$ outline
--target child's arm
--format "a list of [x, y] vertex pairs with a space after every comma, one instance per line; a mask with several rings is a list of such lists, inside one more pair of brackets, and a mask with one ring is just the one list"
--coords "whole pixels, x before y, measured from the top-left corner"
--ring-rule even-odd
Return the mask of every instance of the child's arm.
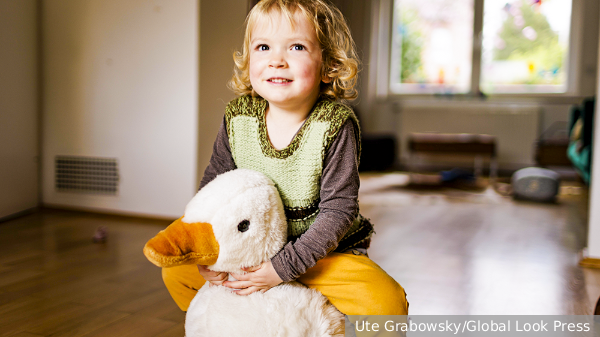
[[358, 193], [359, 189], [357, 131], [351, 121], [347, 120], [340, 130], [326, 155], [321, 182], [320, 200], [319, 207], [320, 211], [315, 221], [305, 233], [292, 243], [288, 243], [271, 261], [275, 270], [283, 281], [290, 281], [305, 273], [307, 269], [315, 265], [317, 261], [323, 258], [337, 247], [339, 242], [347, 232], [358, 213]]
[[[199, 187], [199, 191], [201, 189], [218, 175], [232, 170], [236, 168], [231, 152], [227, 133], [225, 125], [225, 119], [224, 117], [213, 146], [213, 150], [209, 164], [205, 170], [204, 174]], [[206, 266], [198, 265], [199, 271], [203, 278], [213, 284], [221, 285], [228, 277], [228, 273], [219, 273], [208, 270]]]
[[326, 155], [321, 183], [321, 201], [319, 205], [320, 211], [315, 221], [306, 232], [294, 242], [288, 243], [274, 258], [249, 271], [255, 271], [244, 275], [232, 275], [240, 280], [236, 282], [223, 282], [225, 286], [233, 288], [247, 288], [237, 293], [246, 295], [256, 291], [265, 291], [283, 281], [291, 281], [303, 274], [331, 251], [335, 249], [352, 224], [358, 212], [358, 193], [359, 185], [356, 131], [352, 122], [348, 120], [344, 125]]
[[201, 189], [218, 175], [232, 170], [236, 168], [231, 152], [228, 136], [225, 124], [225, 119], [223, 119], [215, 141], [213, 146], [213, 150], [209, 164], [205, 170], [204, 174], [199, 187], [199, 191]]

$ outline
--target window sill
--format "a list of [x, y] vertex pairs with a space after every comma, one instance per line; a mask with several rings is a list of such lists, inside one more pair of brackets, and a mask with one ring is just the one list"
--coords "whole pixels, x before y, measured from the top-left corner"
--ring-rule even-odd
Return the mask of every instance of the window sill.
[[587, 96], [563, 94], [498, 94], [482, 96], [477, 96], [469, 94], [450, 94], [446, 95], [436, 94], [391, 94], [386, 97], [381, 97], [377, 99], [377, 103], [390, 104], [403, 104], [408, 103], [416, 105], [431, 105], [464, 104], [480, 104], [484, 105], [495, 104], [529, 104], [533, 105], [538, 104], [580, 104]]

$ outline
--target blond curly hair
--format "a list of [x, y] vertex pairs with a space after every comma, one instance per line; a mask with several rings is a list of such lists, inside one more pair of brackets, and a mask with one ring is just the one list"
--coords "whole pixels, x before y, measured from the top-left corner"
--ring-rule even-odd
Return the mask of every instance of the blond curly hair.
[[322, 65], [321, 74], [331, 80], [327, 83], [321, 82], [320, 93], [321, 95], [334, 100], [350, 100], [357, 97], [356, 85], [359, 68], [359, 63], [354, 42], [351, 36], [349, 28], [341, 12], [333, 5], [326, 0], [262, 0], [255, 5], [246, 18], [246, 25], [243, 48], [241, 52], [237, 51], [233, 54], [235, 64], [233, 76], [229, 83], [229, 87], [238, 95], [256, 95], [250, 82], [249, 69], [250, 48], [251, 32], [258, 21], [270, 15], [271, 11], [278, 11], [284, 15], [293, 26], [293, 16], [297, 10], [305, 15], [308, 20], [313, 26], [322, 51]]

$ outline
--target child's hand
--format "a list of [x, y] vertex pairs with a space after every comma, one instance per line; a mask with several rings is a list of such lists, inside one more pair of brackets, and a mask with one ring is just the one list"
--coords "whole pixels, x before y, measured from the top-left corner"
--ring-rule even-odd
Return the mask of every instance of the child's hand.
[[270, 261], [267, 261], [256, 267], [244, 268], [244, 271], [249, 272], [246, 274], [233, 274], [231, 275], [239, 281], [227, 281], [223, 283], [224, 286], [235, 289], [240, 289], [235, 291], [233, 291], [239, 295], [248, 295], [257, 291], [265, 292], [271, 288], [283, 282], [274, 269]]
[[218, 272], [209, 270], [206, 265], [197, 265], [199, 271], [201, 275], [206, 281], [210, 282], [209, 286], [218, 285], [223, 285], [223, 282], [227, 280], [228, 278], [228, 273], [224, 272]]

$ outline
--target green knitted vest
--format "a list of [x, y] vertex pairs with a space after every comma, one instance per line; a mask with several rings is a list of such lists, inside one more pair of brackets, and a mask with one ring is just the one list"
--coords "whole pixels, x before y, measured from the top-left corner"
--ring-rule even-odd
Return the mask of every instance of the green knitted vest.
[[[265, 114], [268, 103], [259, 97], [242, 96], [230, 102], [227, 107], [225, 117], [231, 151], [236, 167], [250, 169], [264, 173], [275, 183], [282, 199], [288, 220], [288, 236], [296, 237], [305, 232], [314, 221], [319, 211], [318, 207], [320, 191], [320, 183], [325, 155], [341, 128], [349, 117], [358, 131], [358, 122], [352, 110], [345, 105], [327, 100], [321, 100], [316, 103], [308, 118], [288, 146], [281, 150], [274, 149], [269, 140], [266, 129]], [[358, 216], [348, 233], [354, 232], [361, 223]], [[360, 144], [359, 138], [356, 144]]]

